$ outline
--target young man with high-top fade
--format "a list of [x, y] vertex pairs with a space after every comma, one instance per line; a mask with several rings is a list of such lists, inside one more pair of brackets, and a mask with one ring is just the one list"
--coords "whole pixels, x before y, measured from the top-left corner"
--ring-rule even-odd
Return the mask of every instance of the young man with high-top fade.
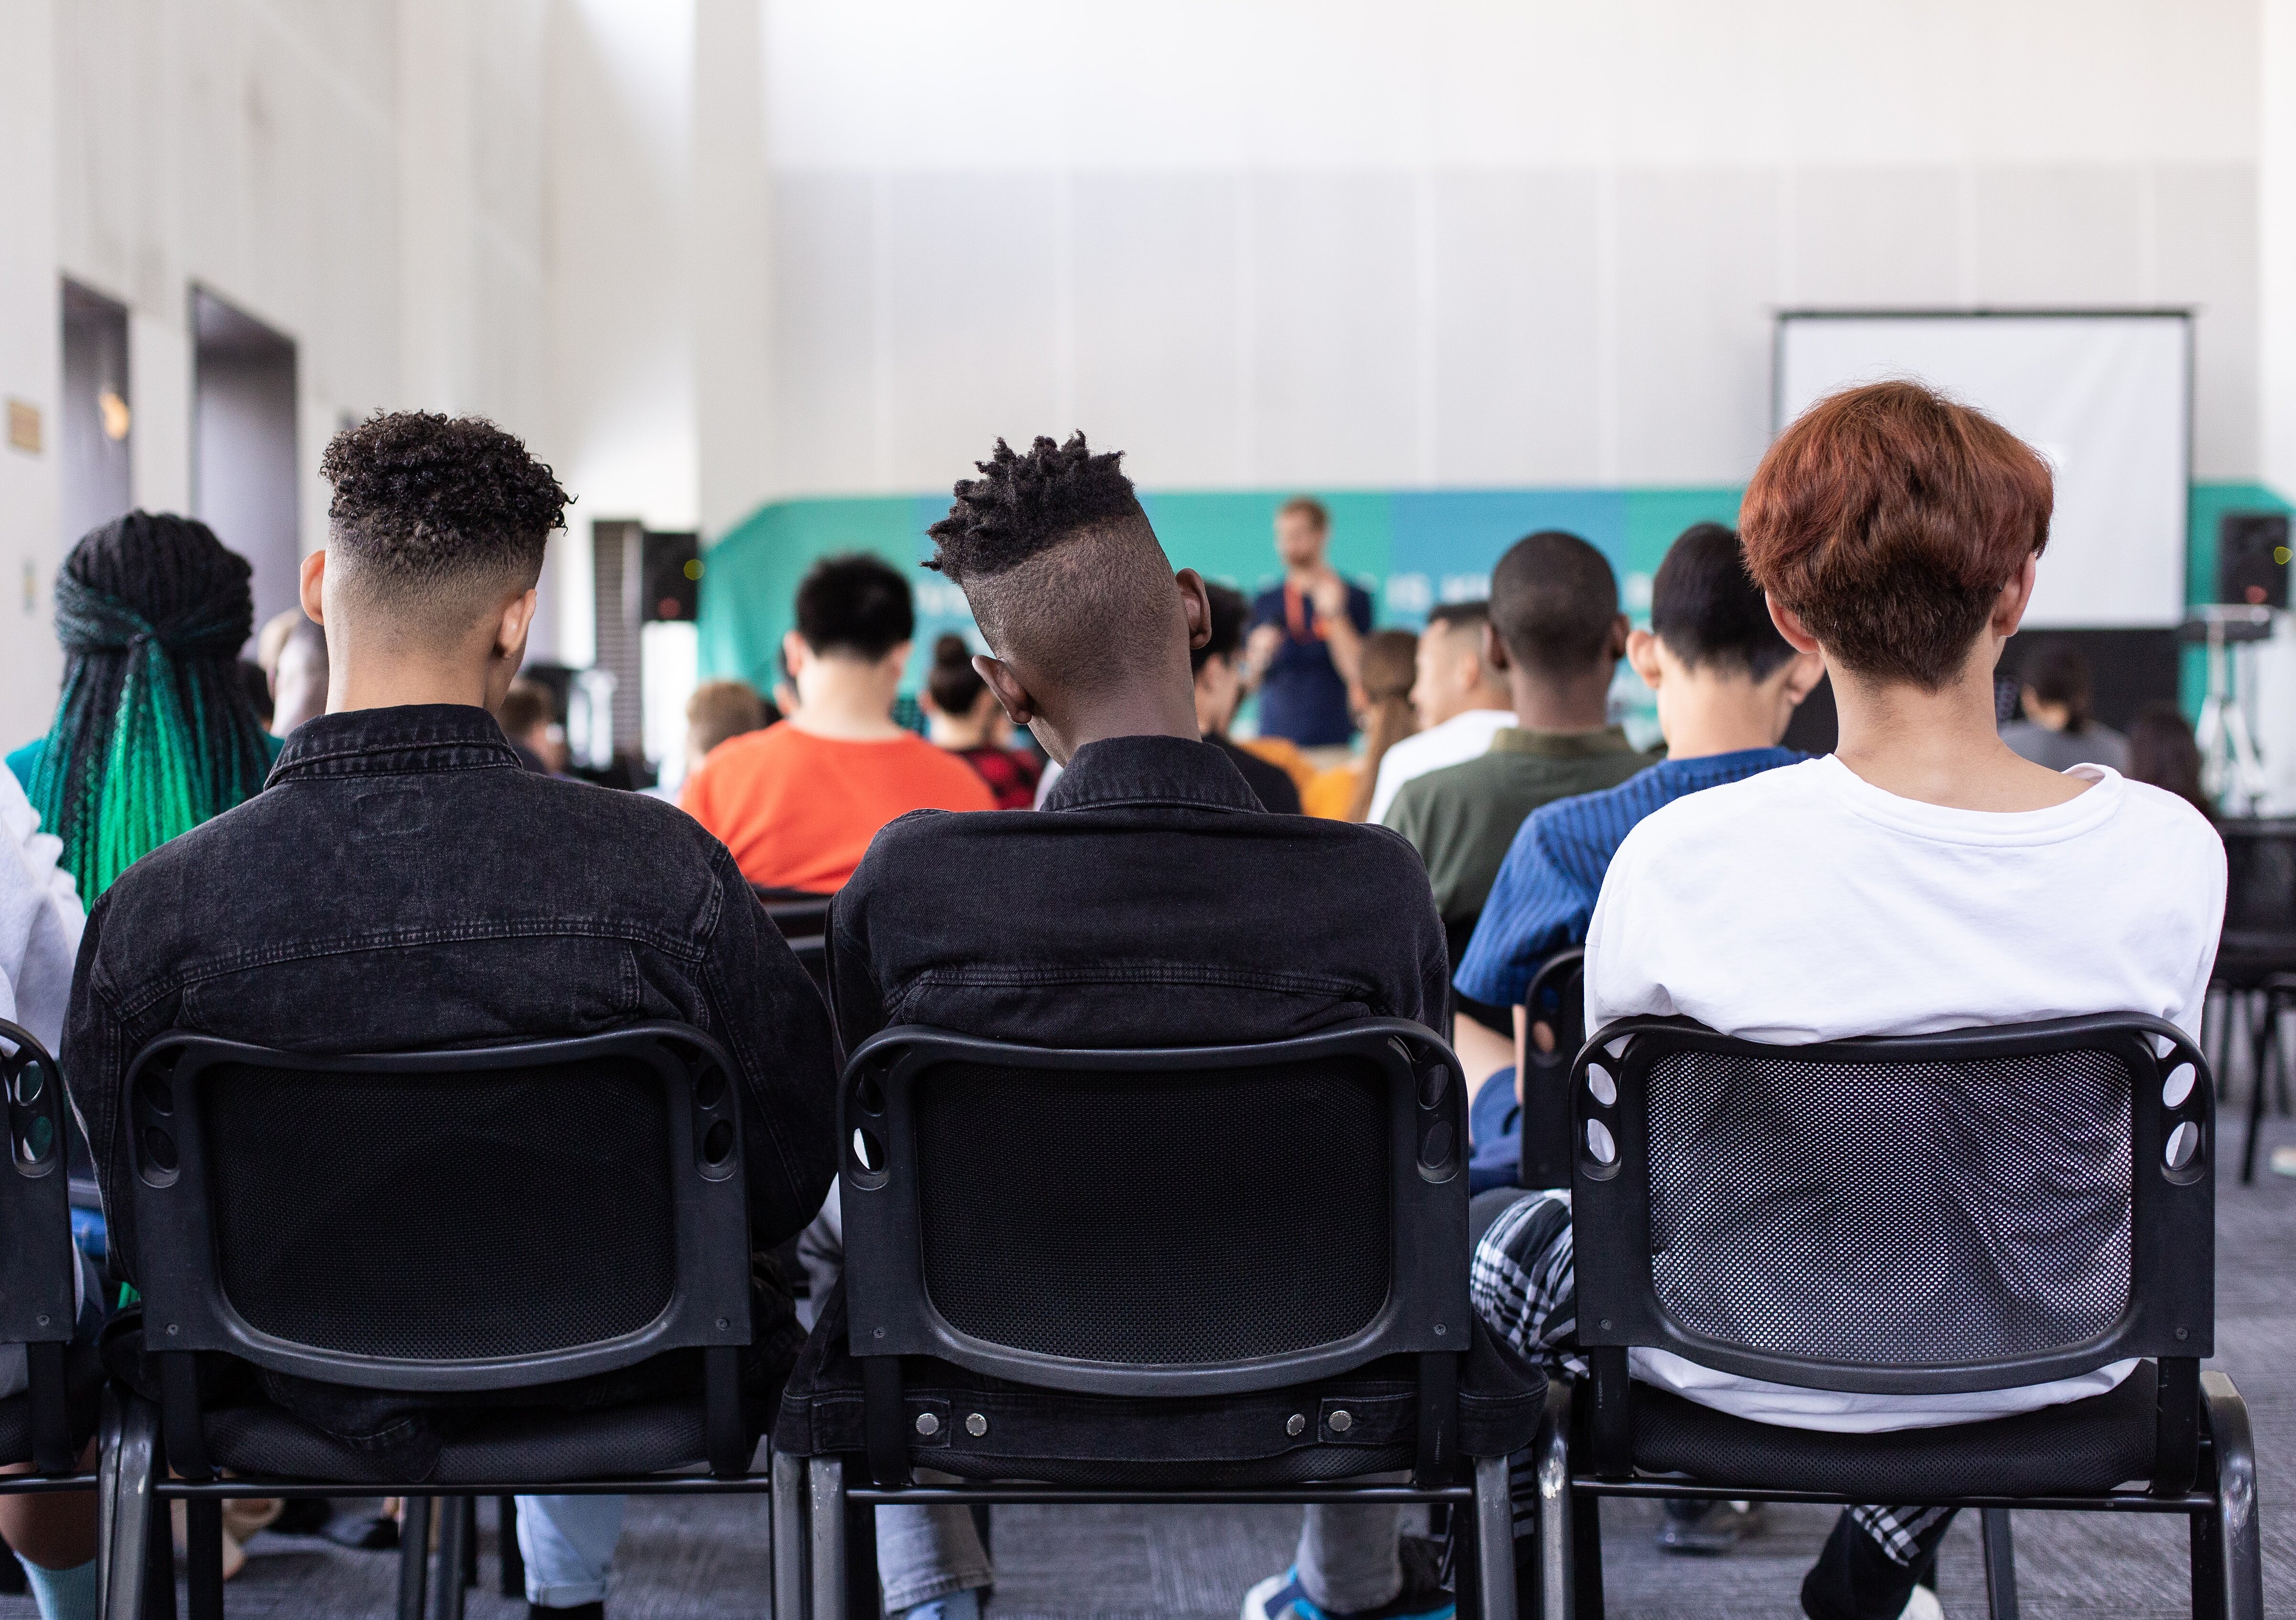
[[[922, 1024], [1042, 1046], [1121, 1047], [1270, 1042], [1368, 1016], [1408, 1019], [1439, 1029], [1447, 991], [1444, 940], [1423, 869], [1406, 841], [1382, 828], [1267, 813], [1226, 753], [1201, 736], [1190, 652], [1213, 633], [1205, 583], [1193, 570], [1174, 571], [1114, 454], [1093, 454], [1081, 435], [1017, 454], [1000, 442], [932, 532], [936, 569], [964, 591], [990, 651], [975, 662], [1005, 710], [1066, 767], [1038, 811], [911, 814], [885, 827], [832, 907], [829, 948], [832, 1004], [848, 1050], [891, 1024]], [[1254, 1591], [1253, 1614], [1442, 1617], [1453, 1606], [1416, 1559], [1407, 1579], [1390, 1507], [1312, 1511], [1296, 1569]], [[938, 1603], [949, 1620], [965, 1620], [989, 1571], [962, 1509], [905, 1530], [880, 1509], [880, 1569], [889, 1613]]]
[[[144, 1043], [171, 1029], [309, 1052], [372, 1052], [587, 1035], [651, 1019], [688, 1023], [720, 1041], [740, 1070], [751, 1241], [762, 1254], [800, 1231], [818, 1207], [834, 1173], [832, 1034], [820, 999], [721, 844], [670, 805], [527, 771], [495, 719], [524, 655], [545, 545], [568, 497], [519, 440], [486, 421], [411, 413], [378, 416], [336, 437], [321, 463], [333, 487], [327, 545], [303, 563], [302, 605], [329, 642], [328, 711], [296, 728], [260, 794], [147, 855], [113, 883], [89, 919], [61, 1057], [94, 1150], [110, 1226], [111, 1265], [132, 1283], [140, 1264], [121, 1081]], [[324, 1436], [420, 1479], [468, 1412], [424, 1396], [364, 1392], [268, 1373], [239, 1383]], [[599, 1616], [622, 1509], [619, 1497], [523, 1498], [519, 1526], [533, 1613]], [[749, 1388], [765, 1411], [803, 1342], [788, 1297], [766, 1282], [755, 1297]], [[699, 1383], [689, 1358], [666, 1357], [552, 1393], [586, 1406], [679, 1395]]]

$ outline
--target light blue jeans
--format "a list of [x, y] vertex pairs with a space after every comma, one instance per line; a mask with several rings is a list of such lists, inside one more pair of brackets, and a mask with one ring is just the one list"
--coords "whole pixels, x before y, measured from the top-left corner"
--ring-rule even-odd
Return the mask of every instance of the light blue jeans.
[[603, 1601], [627, 1500], [619, 1495], [522, 1496], [517, 1499], [517, 1535], [525, 1567], [526, 1598], [530, 1604], [562, 1608]]

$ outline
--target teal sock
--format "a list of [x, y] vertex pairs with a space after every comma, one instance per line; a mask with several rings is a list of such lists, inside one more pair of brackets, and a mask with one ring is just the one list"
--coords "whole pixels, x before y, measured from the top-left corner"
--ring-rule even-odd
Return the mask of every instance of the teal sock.
[[18, 1560], [26, 1575], [31, 1594], [35, 1597], [43, 1620], [97, 1620], [97, 1561], [93, 1559], [77, 1567], [57, 1570], [47, 1569], [19, 1556]]

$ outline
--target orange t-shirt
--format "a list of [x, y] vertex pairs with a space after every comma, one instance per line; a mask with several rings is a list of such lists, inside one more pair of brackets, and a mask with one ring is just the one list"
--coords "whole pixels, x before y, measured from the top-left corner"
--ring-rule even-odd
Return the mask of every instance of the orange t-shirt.
[[714, 749], [684, 784], [681, 806], [728, 847], [743, 875], [754, 884], [826, 894], [847, 882], [879, 829], [912, 809], [991, 810], [994, 796], [964, 760], [911, 734], [886, 740], [855, 741], [818, 737], [783, 720], [766, 729], [734, 737]]

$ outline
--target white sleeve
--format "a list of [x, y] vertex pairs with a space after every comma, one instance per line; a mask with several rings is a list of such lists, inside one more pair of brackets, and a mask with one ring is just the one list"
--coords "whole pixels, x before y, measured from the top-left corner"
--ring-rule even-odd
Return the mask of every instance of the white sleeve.
[[86, 920], [71, 874], [59, 866], [62, 841], [38, 830], [38, 817], [12, 773], [0, 768], [0, 1015], [22, 1025], [53, 1051], [60, 1042], [77, 954]]
[[[2191, 879], [2182, 890], [2202, 900], [2198, 913], [2203, 923], [2197, 957], [2186, 984], [2183, 1003], [2164, 1014], [2197, 1044], [2202, 1044], [2202, 1024], [2207, 995], [2220, 941], [2228, 888], [2227, 860], [2221, 836], [2204, 823], [2205, 831], [2194, 840], [2198, 847]], [[2196, 822], [2202, 820], [2197, 812], [2187, 812]]]
[[1672, 1014], [1674, 1008], [1659, 978], [1659, 966], [1651, 947], [1669, 926], [1659, 912], [1665, 899], [1664, 892], [1648, 880], [1644, 854], [1652, 846], [1639, 827], [1623, 841], [1606, 871], [1588, 929], [1585, 957], [1586, 1030], [1590, 1036], [1607, 1023], [1626, 1016]]

